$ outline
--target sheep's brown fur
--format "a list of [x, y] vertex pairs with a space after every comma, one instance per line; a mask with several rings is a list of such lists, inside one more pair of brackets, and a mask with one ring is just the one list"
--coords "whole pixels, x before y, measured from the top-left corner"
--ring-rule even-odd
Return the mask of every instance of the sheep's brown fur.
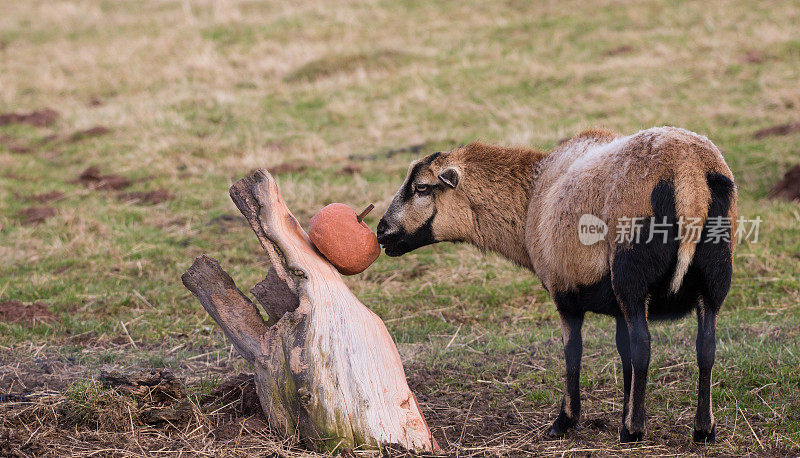
[[[718, 149], [706, 138], [682, 129], [664, 127], [646, 130], [624, 138], [611, 130], [597, 129], [586, 130], [560, 145], [547, 154], [539, 150], [516, 147], [505, 147], [475, 142], [446, 153], [432, 155], [411, 165], [404, 187], [417, 182], [437, 186], [437, 174], [451, 166], [459, 171], [460, 181], [455, 193], [433, 193], [431, 206], [419, 206], [410, 201], [402, 203], [402, 222], [407, 233], [414, 232], [430, 217], [432, 207], [438, 212], [432, 223], [434, 241], [467, 241], [485, 250], [496, 251], [516, 263], [534, 270], [549, 291], [572, 290], [581, 285], [593, 284], [609, 272], [616, 247], [617, 222], [622, 218], [640, 218], [652, 215], [650, 192], [660, 180], [675, 182], [677, 216], [687, 218], [698, 218], [701, 226], [705, 220], [710, 198], [705, 176], [715, 171], [733, 180], [732, 174]], [[579, 217], [584, 214], [596, 215], [608, 225], [607, 243], [584, 245], [577, 238]], [[676, 290], [692, 258], [695, 246], [687, 236], [680, 249], [680, 262], [673, 286]], [[729, 214], [735, 227], [736, 206], [734, 201]], [[736, 241], [731, 237], [732, 249]]]
[[[658, 319], [681, 316], [696, 308], [698, 315], [697, 353], [700, 372], [694, 441], [714, 441], [714, 422], [711, 410], [711, 368], [714, 362], [716, 316], [730, 286], [732, 253], [736, 242], [736, 193], [732, 174], [717, 147], [706, 138], [679, 128], [664, 127], [645, 130], [627, 137], [601, 128], [585, 131], [554, 148], [549, 154], [533, 149], [494, 146], [476, 142], [445, 153], [435, 153], [411, 165], [406, 180], [378, 225], [378, 237], [389, 255], [396, 256], [428, 244], [443, 241], [463, 241], [501, 254], [536, 273], [552, 296], [561, 316], [566, 365], [566, 387], [561, 412], [547, 434], [559, 436], [576, 424], [580, 413], [579, 371], [582, 348], [581, 326], [586, 311], [609, 314], [617, 317], [617, 347], [623, 362], [625, 397], [621, 441], [641, 441], [644, 425], [644, 393], [650, 357], [649, 313]], [[618, 224], [630, 224], [637, 219], [642, 226], [639, 236], [654, 235], [645, 224], [661, 223], [669, 235], [660, 244], [655, 240], [617, 238]], [[729, 217], [728, 246], [704, 240], [687, 225], [708, 231], [707, 219]], [[578, 232], [583, 215], [592, 215], [606, 225], [607, 233], [595, 244], [583, 244]]]
[[[717, 172], [733, 180], [733, 176], [717, 147], [706, 138], [682, 129], [664, 127], [646, 130], [625, 138], [608, 131], [593, 130], [582, 133], [553, 150], [540, 164], [540, 172], [535, 181], [527, 215], [526, 244], [536, 271], [546, 285], [556, 291], [594, 283], [609, 271], [616, 248], [617, 225], [621, 218], [641, 218], [653, 215], [649, 195], [658, 182], [664, 180], [673, 182], [675, 187], [676, 212], [679, 219], [699, 218], [700, 227], [705, 221], [711, 197], [706, 180], [707, 174]], [[578, 239], [578, 220], [582, 214], [594, 214], [608, 225], [607, 243], [584, 245]], [[678, 267], [671, 288], [677, 290], [694, 253], [695, 244], [690, 237], [685, 237], [680, 247]], [[734, 200], [729, 215], [735, 227], [736, 206]], [[731, 237], [732, 249], [736, 238]]]

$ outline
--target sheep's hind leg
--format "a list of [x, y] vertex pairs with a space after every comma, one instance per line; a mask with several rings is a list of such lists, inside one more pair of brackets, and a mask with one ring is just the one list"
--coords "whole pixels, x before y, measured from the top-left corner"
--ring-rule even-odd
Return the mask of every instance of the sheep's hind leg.
[[616, 346], [621, 359], [623, 378], [623, 399], [622, 420], [623, 424], [629, 411], [629, 405], [632, 377], [632, 371], [630, 347], [630, 338], [627, 325], [623, 317], [617, 317], [616, 330]]
[[573, 428], [577, 423], [580, 416], [580, 368], [582, 353], [582, 340], [581, 329], [583, 322], [583, 314], [568, 314], [561, 311], [562, 335], [566, 364], [565, 379], [565, 391], [559, 414], [547, 433], [549, 437], [562, 437], [568, 429]]
[[[716, 346], [715, 331], [718, 313], [729, 291], [732, 272], [732, 251], [729, 243], [718, 243], [708, 240], [706, 227], [703, 232], [704, 236], [698, 245], [693, 264], [702, 275], [703, 285], [697, 311], [698, 317], [698, 329], [696, 347], [699, 371], [698, 390], [698, 403], [694, 426], [693, 441], [701, 443], [710, 443], [715, 441], [715, 425], [711, 403], [712, 368], [714, 363]], [[727, 178], [718, 174], [712, 174], [707, 177], [712, 196], [712, 201], [709, 211], [709, 217], [728, 217], [735, 193], [734, 184]], [[736, 236], [731, 226], [727, 231], [727, 237]]]
[[644, 311], [646, 305], [638, 310], [629, 310], [625, 317], [630, 339], [630, 344], [632, 375], [632, 380], [629, 397], [629, 406], [620, 434], [620, 441], [624, 443], [641, 441], [643, 436], [645, 424], [645, 403], [647, 379], [651, 353], [651, 340], [647, 320]]
[[711, 404], [711, 375], [715, 357], [715, 330], [717, 312], [711, 307], [707, 307], [702, 301], [698, 309], [698, 329], [696, 347], [699, 371], [698, 388], [698, 403], [694, 426], [693, 441], [699, 443], [711, 443], [715, 441], [715, 427]]

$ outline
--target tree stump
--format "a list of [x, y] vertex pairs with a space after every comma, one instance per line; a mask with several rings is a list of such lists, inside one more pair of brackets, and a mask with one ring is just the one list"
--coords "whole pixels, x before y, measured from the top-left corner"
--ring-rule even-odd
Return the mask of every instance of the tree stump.
[[198, 299], [242, 356], [254, 366], [257, 391], [271, 428], [285, 435], [297, 435], [314, 449], [330, 451], [345, 448], [375, 448], [385, 444], [396, 444], [412, 450], [435, 451], [438, 447], [424, 419], [415, 396], [408, 387], [401, 360], [395, 345], [383, 322], [354, 296], [333, 266], [316, 251], [303, 230], [286, 206], [271, 175], [263, 169], [235, 183], [230, 190], [231, 197], [256, 234], [272, 265], [267, 274], [251, 291], [269, 316], [266, 322], [256, 307], [238, 288], [216, 260], [204, 255], [198, 257], [182, 277], [183, 283]]

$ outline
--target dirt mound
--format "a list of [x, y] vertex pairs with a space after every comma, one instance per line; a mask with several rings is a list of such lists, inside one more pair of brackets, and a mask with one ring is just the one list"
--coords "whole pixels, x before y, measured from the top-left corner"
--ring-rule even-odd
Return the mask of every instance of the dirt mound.
[[[362, 155], [353, 154], [348, 156], [348, 159], [353, 160], [378, 160], [392, 157], [401, 154], [411, 153], [412, 154], [417, 154], [427, 147], [429, 143], [419, 143], [392, 149], [377, 153]], [[447, 140], [448, 143], [454, 143], [454, 140]]]
[[27, 146], [18, 140], [12, 137], [6, 135], [0, 134], [0, 145], [5, 145], [8, 150], [13, 153], [18, 154], [30, 154], [33, 150], [31, 147]]
[[139, 408], [138, 419], [141, 423], [152, 425], [167, 423], [173, 425], [185, 424], [191, 417], [192, 413], [191, 405], [186, 396], [182, 382], [174, 376], [172, 372], [166, 369], [153, 369], [131, 370], [125, 371], [120, 369], [105, 367], [101, 369], [100, 380], [105, 387], [114, 387], [119, 391], [137, 400]]
[[158, 189], [153, 191], [143, 192], [134, 192], [122, 193], [118, 195], [118, 199], [121, 201], [147, 205], [153, 205], [165, 202], [173, 199], [174, 197], [172, 193], [166, 189]]
[[27, 124], [38, 127], [45, 127], [51, 125], [59, 118], [59, 113], [56, 111], [49, 108], [28, 113], [10, 113], [0, 114], [0, 126], [11, 124]]
[[30, 154], [34, 150], [30, 147], [19, 144], [15, 144], [8, 147], [9, 151], [15, 154]]
[[104, 126], [95, 126], [90, 128], [76, 131], [71, 134], [67, 134], [57, 133], [48, 135], [40, 139], [38, 143], [41, 145], [57, 142], [76, 143], [88, 138], [91, 138], [107, 134], [112, 131]]
[[343, 54], [330, 54], [308, 62], [295, 70], [284, 78], [285, 82], [313, 81], [343, 73], [350, 73], [359, 69], [370, 70], [388, 70], [401, 65], [414, 58], [406, 53], [390, 49], [380, 49], [369, 53]]
[[743, 55], [742, 59], [744, 63], [759, 64], [764, 62], [767, 60], [767, 56], [762, 51], [756, 50], [749, 50]]
[[771, 136], [782, 136], [797, 132], [800, 132], [800, 122], [793, 122], [795, 123], [790, 123], [778, 125], [766, 128], [757, 131], [752, 135], [756, 139], [762, 139]]
[[84, 170], [78, 177], [77, 182], [84, 184], [88, 188], [95, 190], [119, 190], [128, 187], [132, 182], [130, 179], [116, 174], [101, 174], [99, 167], [95, 166], [91, 166]]
[[603, 53], [603, 56], [609, 57], [633, 53], [637, 49], [630, 45], [622, 45], [608, 50]]
[[353, 175], [360, 174], [362, 170], [361, 166], [354, 163], [350, 163], [343, 166], [338, 172], [339, 174], [344, 175]]
[[50, 312], [46, 305], [40, 302], [35, 302], [26, 304], [17, 300], [8, 300], [10, 301], [0, 302], [0, 321], [8, 323], [21, 322], [52, 321], [55, 317], [54, 313]]
[[116, 387], [129, 394], [139, 396], [147, 394], [150, 400], [156, 402], [178, 399], [183, 396], [183, 387], [181, 383], [172, 372], [166, 369], [144, 369], [128, 371], [110, 367], [102, 367], [100, 373], [100, 380], [104, 385]]
[[55, 216], [56, 212], [54, 208], [47, 206], [34, 206], [23, 209], [17, 216], [20, 218], [23, 225], [36, 225], [51, 217]]
[[207, 226], [215, 228], [222, 233], [226, 233], [232, 230], [235, 230], [243, 228], [250, 228], [249, 224], [245, 218], [240, 215], [234, 214], [224, 214], [212, 218], [208, 221]]
[[786, 172], [783, 178], [771, 188], [769, 196], [774, 199], [783, 199], [791, 201], [800, 201], [800, 165], [796, 165]]
[[305, 161], [293, 161], [291, 162], [285, 162], [268, 168], [269, 172], [276, 175], [278, 174], [297, 173], [302, 172], [312, 167], [312, 163]]
[[68, 139], [69, 142], [77, 142], [89, 138], [104, 135], [110, 132], [109, 128], [102, 126], [95, 126], [88, 129], [77, 131], [70, 135]]
[[201, 399], [201, 404], [206, 407], [210, 406], [219, 405], [223, 411], [225, 410], [234, 417], [253, 416], [264, 418], [259, 399], [256, 390], [253, 374], [240, 373], [235, 376], [227, 379], [214, 390], [210, 393]]
[[48, 203], [54, 201], [61, 200], [64, 196], [63, 192], [58, 191], [52, 191], [48, 192], [36, 194], [26, 197], [27, 200], [34, 201], [40, 203]]

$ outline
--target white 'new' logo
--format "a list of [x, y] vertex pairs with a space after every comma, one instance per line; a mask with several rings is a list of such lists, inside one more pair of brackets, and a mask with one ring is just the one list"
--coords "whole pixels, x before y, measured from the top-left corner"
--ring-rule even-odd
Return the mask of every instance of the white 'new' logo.
[[608, 227], [606, 223], [599, 218], [591, 214], [584, 214], [579, 218], [578, 231], [578, 236], [581, 243], [585, 245], [592, 245], [604, 239], [608, 231]]

